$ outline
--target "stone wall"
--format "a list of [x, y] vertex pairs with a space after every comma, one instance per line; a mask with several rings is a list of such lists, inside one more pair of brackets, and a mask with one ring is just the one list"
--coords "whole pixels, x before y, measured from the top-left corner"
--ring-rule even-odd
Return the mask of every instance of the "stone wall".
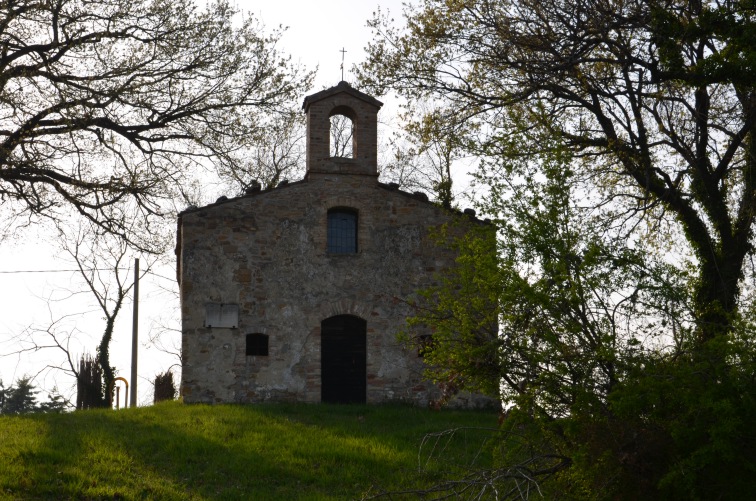
[[[422, 362], [416, 345], [402, 345], [396, 338], [413, 312], [408, 303], [417, 290], [431, 286], [438, 272], [454, 264], [454, 255], [436, 245], [428, 230], [450, 222], [455, 216], [427, 201], [427, 197], [405, 193], [377, 181], [377, 115], [382, 103], [343, 82], [305, 98], [304, 109], [307, 114], [307, 172], [305, 180], [184, 212], [179, 219], [177, 252], [182, 314], [182, 394], [186, 402], [321, 401], [321, 322], [337, 315], [351, 315], [366, 321], [366, 349], [359, 348], [360, 369], [366, 354], [366, 402], [371, 403], [401, 401], [424, 405], [439, 395], [437, 388], [422, 379]], [[333, 207], [357, 212], [357, 252], [352, 254], [327, 253], [327, 213]], [[329, 158], [330, 116], [342, 113], [354, 122], [353, 158]], [[268, 340], [268, 355], [246, 353], [247, 334]], [[492, 402], [468, 394], [462, 401], [468, 407]], [[342, 333], [335, 344], [337, 350], [357, 339]], [[219, 316], [206, 315], [207, 305], [212, 305]], [[361, 376], [347, 381], [363, 381]]]
[[[367, 402], [406, 401], [424, 405], [437, 394], [435, 388], [422, 380], [422, 362], [415, 347], [402, 346], [396, 339], [412, 312], [406, 302], [418, 289], [430, 285], [436, 272], [453, 264], [453, 256], [436, 247], [427, 230], [450, 221], [450, 214], [424, 200], [379, 183], [373, 175], [309, 174], [307, 180], [182, 213], [179, 223], [179, 268], [183, 326], [183, 371], [182, 392], [185, 402], [320, 401], [320, 322], [333, 315], [352, 314], [367, 321]], [[347, 207], [358, 210], [358, 254], [330, 255], [326, 252], [328, 208]], [[204, 327], [206, 303], [239, 304], [239, 319], [236, 328]], [[245, 356], [245, 336], [251, 332], [269, 335], [269, 356]]]

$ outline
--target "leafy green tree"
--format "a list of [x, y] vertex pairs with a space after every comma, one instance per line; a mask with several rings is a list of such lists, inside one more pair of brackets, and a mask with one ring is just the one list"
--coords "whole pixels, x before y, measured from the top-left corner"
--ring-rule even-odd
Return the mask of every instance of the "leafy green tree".
[[3, 387], [2, 381], [0, 381], [0, 414], [25, 414], [37, 412], [48, 413], [56, 413], [64, 411], [68, 407], [68, 403], [63, 396], [59, 394], [56, 387], [48, 396], [48, 400], [40, 403], [37, 402], [36, 394], [39, 393], [29, 376], [24, 376], [16, 381], [15, 385], [8, 388]]
[[434, 98], [444, 100], [448, 124], [469, 122], [481, 125], [478, 140], [469, 145], [472, 153], [495, 159], [541, 154], [550, 137], [560, 136], [562, 145], [580, 160], [596, 208], [612, 204], [615, 224], [629, 239], [641, 223], [675, 228], [681, 252], [693, 255], [696, 274], [691, 278], [697, 334], [702, 342], [725, 335], [738, 315], [745, 267], [752, 250], [755, 189], [756, 148], [753, 133], [756, 123], [756, 61], [753, 39], [756, 30], [752, 0], [723, 2], [578, 0], [569, 4], [551, 0], [476, 0], [453, 2], [429, 0], [406, 12], [406, 29], [395, 29], [387, 16], [372, 21], [377, 37], [369, 48], [370, 57], [360, 73], [363, 83], [378, 92], [393, 89], [409, 99]]
[[[492, 192], [482, 204], [499, 218], [454, 243], [458, 255], [457, 266], [447, 271], [436, 287], [424, 291], [411, 325], [418, 332], [433, 331], [433, 347], [424, 355], [428, 375], [443, 387], [500, 395], [508, 414], [503, 426], [510, 434], [502, 446], [502, 470], [511, 471], [514, 464], [546, 463], [539, 478], [530, 474], [530, 483], [539, 484], [546, 478], [559, 480], [559, 488], [551, 495], [584, 499], [595, 489], [599, 499], [619, 490], [629, 499], [647, 497], [661, 477], [658, 443], [671, 440], [667, 432], [649, 433], [640, 416], [655, 404], [649, 401], [641, 403], [634, 389], [641, 385], [652, 388], [654, 377], [671, 377], [666, 361], [683, 358], [692, 323], [686, 314], [687, 293], [684, 274], [651, 254], [631, 247], [592, 221], [593, 208], [582, 206], [574, 195], [575, 177], [566, 154], [518, 166], [525, 175], [517, 181], [489, 173], [487, 179]], [[636, 478], [612, 460], [619, 457], [640, 468]], [[523, 482], [523, 478], [492, 475], [510, 482]], [[608, 478], [614, 479], [611, 485], [595, 487]], [[534, 442], [523, 446], [523, 434]], [[656, 384], [657, 393], [670, 388]], [[498, 238], [491, 238], [490, 231], [498, 229]], [[645, 432], [649, 440], [635, 442]], [[659, 372], [639, 370], [654, 366]]]
[[63, 412], [71, 406], [70, 402], [65, 397], [59, 393], [57, 387], [54, 387], [52, 391], [48, 395], [48, 400], [40, 403], [39, 408], [42, 413], [59, 413]]
[[[514, 436], [529, 438], [523, 448], [503, 439], [502, 456], [521, 465], [523, 449], [567, 459], [532, 480], [548, 490], [550, 499], [742, 499], [754, 490], [754, 437], [750, 425], [756, 412], [752, 389], [756, 370], [753, 321], [753, 220], [756, 207], [756, 50], [756, 11], [752, 1], [719, 2], [582, 0], [567, 3], [548, 0], [428, 0], [405, 11], [406, 28], [395, 28], [387, 16], [373, 22], [377, 35], [360, 78], [375, 90], [395, 90], [408, 99], [442, 99], [448, 124], [465, 123], [479, 127], [464, 147], [483, 159], [478, 181], [490, 188], [481, 208], [494, 218], [499, 235], [494, 251], [485, 239], [470, 238], [458, 242], [459, 264], [435, 290], [427, 291], [415, 322], [434, 328], [434, 348], [425, 358], [436, 381], [457, 381], [460, 388], [485, 389], [491, 372], [499, 375], [508, 412], [502, 426]], [[481, 328], [494, 322], [501, 328], [497, 341], [480, 342]]]
[[107, 231], [125, 237], [143, 248], [150, 248], [149, 233], [131, 233], [117, 213], [126, 209], [132, 216], [150, 220], [168, 210], [193, 171], [213, 165], [234, 166], [242, 161], [247, 143], [258, 136], [259, 115], [281, 109], [309, 85], [311, 76], [275, 50], [282, 31], [267, 33], [251, 15], [238, 21], [235, 10], [224, 0], [208, 3], [202, 10], [189, 0], [96, 0], [92, 1], [64, 0], [45, 2], [0, 0], [0, 148], [0, 195], [4, 201], [4, 218], [65, 220], [71, 210]]
[[29, 376], [25, 376], [18, 379], [15, 385], [2, 390], [2, 398], [0, 399], [2, 403], [1, 410], [3, 414], [26, 414], [38, 411], [38, 409], [35, 386], [33, 385]]
[[2, 413], [2, 411], [4, 404], [7, 391], [4, 386], [2, 382], [2, 380], [0, 380], [0, 413]]

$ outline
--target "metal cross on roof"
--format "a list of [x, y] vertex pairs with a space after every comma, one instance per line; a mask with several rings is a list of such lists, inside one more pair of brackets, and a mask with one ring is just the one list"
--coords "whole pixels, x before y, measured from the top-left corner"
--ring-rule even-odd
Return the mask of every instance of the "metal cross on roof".
[[342, 49], [340, 51], [342, 54], [342, 60], [340, 68], [341, 68], [341, 81], [344, 81], [344, 57], [346, 52], [347, 52], [343, 46]]

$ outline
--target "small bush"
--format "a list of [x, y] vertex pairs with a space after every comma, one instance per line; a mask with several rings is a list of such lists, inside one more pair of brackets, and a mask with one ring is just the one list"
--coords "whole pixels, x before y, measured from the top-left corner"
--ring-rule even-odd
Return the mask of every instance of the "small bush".
[[156, 375], [154, 383], [154, 403], [162, 401], [175, 399], [177, 392], [174, 382], [172, 373], [169, 369], [166, 373]]

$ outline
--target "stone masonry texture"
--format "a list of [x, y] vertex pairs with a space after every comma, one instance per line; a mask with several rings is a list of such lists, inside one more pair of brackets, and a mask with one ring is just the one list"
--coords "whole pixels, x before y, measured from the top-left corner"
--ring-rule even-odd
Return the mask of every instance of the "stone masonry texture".
[[[423, 406], [439, 395], [436, 387], [422, 379], [422, 361], [415, 346], [403, 344], [396, 337], [413, 313], [408, 302], [417, 291], [432, 284], [440, 271], [454, 264], [454, 255], [438, 246], [428, 231], [465, 215], [454, 215], [418, 196], [377, 181], [376, 116], [381, 103], [343, 84], [309, 97], [304, 101], [308, 120], [308, 171], [304, 180], [183, 212], [179, 217], [177, 255], [181, 297], [183, 370], [181, 390], [185, 402], [235, 402], [252, 403], [270, 401], [321, 402], [320, 327], [323, 320], [336, 315], [351, 314], [367, 321], [366, 399], [368, 403], [407, 402]], [[358, 239], [356, 254], [328, 254], [327, 249], [327, 212], [334, 208], [347, 208], [357, 213]], [[352, 118], [355, 130], [354, 159], [328, 158], [328, 118], [336, 112]], [[205, 306], [209, 303], [239, 305], [238, 325], [232, 327], [205, 327]], [[246, 356], [245, 351], [246, 334], [259, 333], [269, 336], [268, 356]], [[468, 397], [466, 405], [477, 405], [475, 397]]]

